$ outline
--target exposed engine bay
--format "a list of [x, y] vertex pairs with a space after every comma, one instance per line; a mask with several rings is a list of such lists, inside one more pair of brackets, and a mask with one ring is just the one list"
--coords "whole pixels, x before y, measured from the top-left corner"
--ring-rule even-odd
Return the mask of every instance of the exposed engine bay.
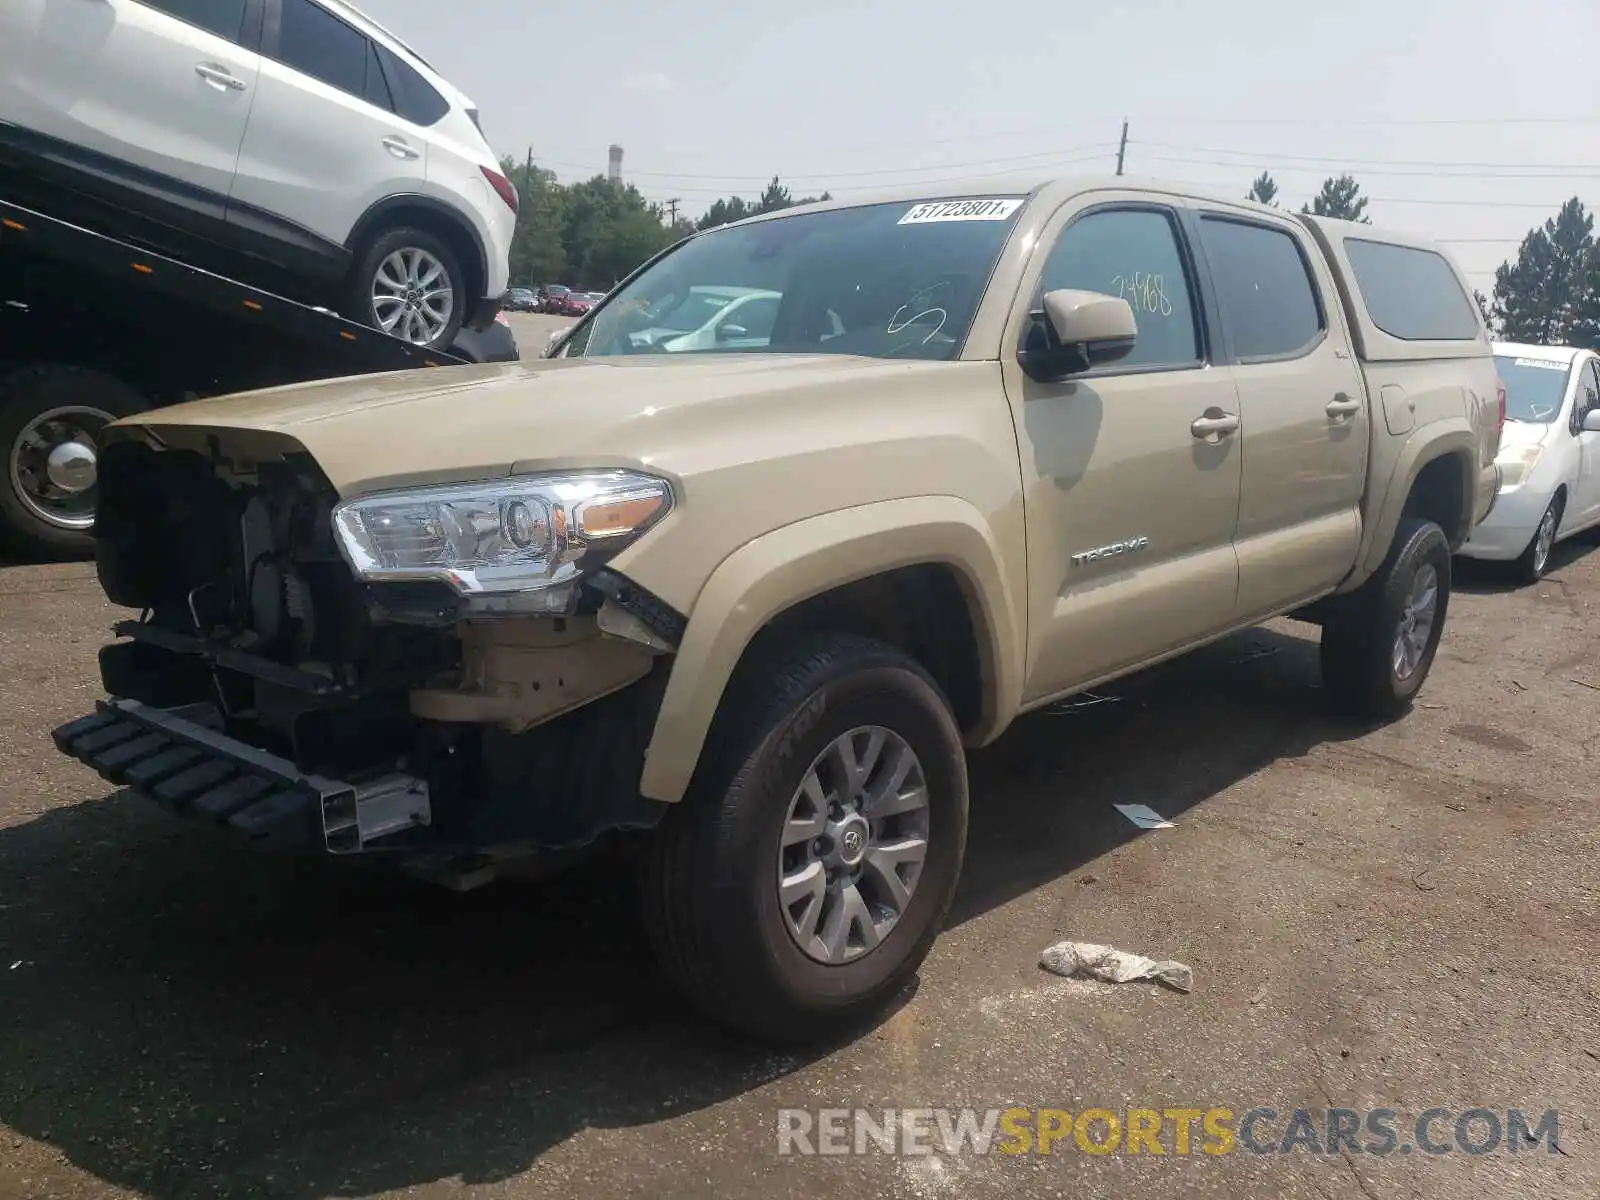
[[638, 796], [637, 778], [682, 620], [620, 576], [603, 570], [585, 575], [566, 614], [466, 619], [451, 588], [435, 581], [362, 582], [341, 553], [332, 522], [338, 497], [309, 454], [289, 452], [253, 463], [229, 458], [211, 438], [208, 451], [158, 448], [140, 436], [112, 442], [102, 453], [96, 537], [98, 578], [111, 602], [141, 611], [115, 627], [122, 639], [101, 651], [102, 680], [110, 696], [187, 718], [288, 764], [309, 778], [425, 795], [411, 816], [353, 848], [473, 854], [516, 848], [563, 849], [585, 844], [607, 830], [653, 826], [664, 806]]

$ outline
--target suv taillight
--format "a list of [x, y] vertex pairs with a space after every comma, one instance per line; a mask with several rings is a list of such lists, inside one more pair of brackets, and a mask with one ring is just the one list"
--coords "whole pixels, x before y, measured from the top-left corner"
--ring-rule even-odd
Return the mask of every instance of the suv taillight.
[[1507, 409], [1507, 389], [1503, 381], [1497, 377], [1497, 403], [1498, 407], [1497, 424], [1497, 432], [1503, 432], [1503, 427], [1506, 421]]
[[506, 176], [486, 166], [480, 166], [481, 172], [502, 200], [515, 214], [519, 208], [519, 199], [516, 189]]

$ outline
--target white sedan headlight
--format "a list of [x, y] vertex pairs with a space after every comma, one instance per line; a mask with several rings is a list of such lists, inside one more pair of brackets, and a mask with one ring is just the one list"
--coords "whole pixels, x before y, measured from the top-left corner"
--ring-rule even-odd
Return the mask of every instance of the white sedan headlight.
[[339, 504], [331, 514], [341, 551], [358, 578], [371, 582], [444, 582], [481, 612], [556, 613], [567, 612], [580, 574], [595, 561], [615, 553], [660, 520], [673, 506], [672, 488], [662, 479], [626, 470], [528, 475], [471, 484], [409, 489], [357, 498]]
[[1505, 452], [1496, 460], [1501, 469], [1501, 490], [1520, 485], [1532, 472], [1540, 457], [1541, 447], [1537, 445], [1532, 445]]

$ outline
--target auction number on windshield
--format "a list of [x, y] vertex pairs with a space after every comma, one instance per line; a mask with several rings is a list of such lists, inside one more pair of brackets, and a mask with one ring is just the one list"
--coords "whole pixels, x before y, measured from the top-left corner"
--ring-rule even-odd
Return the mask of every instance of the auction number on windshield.
[[1134, 311], [1170, 316], [1174, 309], [1164, 290], [1163, 275], [1136, 271], [1127, 276], [1118, 275], [1113, 278], [1112, 283], [1116, 295], [1126, 300]]

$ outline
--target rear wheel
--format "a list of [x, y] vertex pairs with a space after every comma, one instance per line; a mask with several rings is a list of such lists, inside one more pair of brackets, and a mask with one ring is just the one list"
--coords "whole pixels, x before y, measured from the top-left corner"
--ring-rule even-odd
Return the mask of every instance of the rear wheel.
[[665, 972], [692, 1003], [722, 1023], [773, 1041], [806, 1041], [833, 1034], [879, 1012], [903, 987], [930, 949], [954, 895], [966, 836], [967, 778], [959, 731], [937, 686], [915, 662], [887, 645], [855, 637], [828, 637], [762, 663], [744, 678], [762, 685], [731, 692], [694, 789], [658, 832], [643, 863], [643, 918]]
[[1430, 671], [1446, 616], [1450, 594], [1452, 557], [1447, 538], [1437, 523], [1415, 518], [1403, 519], [1382, 568], [1361, 587], [1332, 606], [1322, 628], [1321, 651], [1322, 681], [1332, 703], [1341, 712], [1364, 719], [1391, 720], [1407, 711]]
[[401, 227], [379, 233], [356, 262], [344, 315], [408, 342], [433, 349], [448, 349], [462, 325], [469, 301], [466, 276], [455, 253], [440, 238], [420, 229]]
[[26, 556], [52, 558], [82, 557], [92, 553], [98, 445], [103, 429], [113, 421], [149, 406], [139, 393], [109, 375], [78, 367], [46, 365], [22, 368], [0, 377], [0, 449], [6, 456], [4, 477], [0, 479], [0, 541]]

